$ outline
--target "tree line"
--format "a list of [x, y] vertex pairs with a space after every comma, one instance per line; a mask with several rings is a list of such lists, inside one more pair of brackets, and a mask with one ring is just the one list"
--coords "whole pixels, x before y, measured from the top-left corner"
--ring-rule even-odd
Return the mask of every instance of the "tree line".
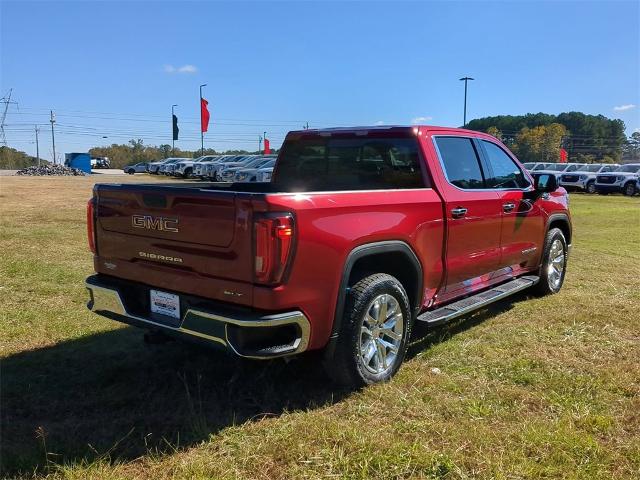
[[633, 136], [628, 140], [624, 133], [625, 127], [623, 120], [610, 119], [602, 115], [590, 115], [579, 112], [568, 112], [557, 115], [541, 113], [514, 116], [506, 115], [487, 117], [472, 120], [466, 125], [469, 129], [486, 132], [500, 139], [524, 162], [559, 162], [561, 148], [567, 151], [569, 162], [590, 163], [596, 162], [607, 163], [620, 162], [624, 155], [633, 154]]

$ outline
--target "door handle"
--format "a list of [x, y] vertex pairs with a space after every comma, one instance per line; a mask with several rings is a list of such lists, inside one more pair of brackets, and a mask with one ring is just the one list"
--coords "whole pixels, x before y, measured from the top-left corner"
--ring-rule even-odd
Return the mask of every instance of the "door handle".
[[514, 210], [515, 208], [515, 203], [510, 202], [508, 203], [503, 204], [503, 211], [506, 213], [508, 213]]
[[461, 218], [465, 216], [468, 210], [466, 208], [462, 207], [458, 207], [453, 209], [452, 208], [451, 213], [453, 218]]

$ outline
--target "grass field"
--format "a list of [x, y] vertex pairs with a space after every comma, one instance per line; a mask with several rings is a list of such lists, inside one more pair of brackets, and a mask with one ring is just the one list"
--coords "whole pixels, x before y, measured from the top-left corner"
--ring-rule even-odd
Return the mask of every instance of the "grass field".
[[[419, 332], [408, 359], [394, 381], [355, 392], [339, 390], [328, 382], [313, 356], [259, 363], [247, 362], [179, 343], [150, 347], [142, 343], [142, 332], [96, 316], [86, 311], [83, 279], [92, 272], [91, 256], [86, 247], [85, 209], [94, 178], [0, 178], [0, 261], [1, 457], [4, 476], [116, 479], [213, 478], [233, 479], [324, 478], [569, 478], [640, 478], [640, 198], [571, 195], [575, 241], [565, 286], [559, 295], [536, 300], [524, 294], [433, 332]], [[120, 177], [118, 181], [140, 181], [140, 177]]]

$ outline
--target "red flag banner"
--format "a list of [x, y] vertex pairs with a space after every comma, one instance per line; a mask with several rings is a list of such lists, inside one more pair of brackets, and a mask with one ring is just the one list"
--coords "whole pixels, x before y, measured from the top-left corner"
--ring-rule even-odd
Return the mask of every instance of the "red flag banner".
[[562, 148], [560, 150], [560, 159], [559, 163], [567, 163], [567, 159], [568, 155], [566, 150]]
[[265, 155], [270, 154], [270, 143], [268, 139], [266, 138], [264, 138], [264, 153]]
[[201, 98], [201, 132], [207, 132], [210, 118], [210, 115], [207, 107], [208, 105], [208, 101], [203, 98]]

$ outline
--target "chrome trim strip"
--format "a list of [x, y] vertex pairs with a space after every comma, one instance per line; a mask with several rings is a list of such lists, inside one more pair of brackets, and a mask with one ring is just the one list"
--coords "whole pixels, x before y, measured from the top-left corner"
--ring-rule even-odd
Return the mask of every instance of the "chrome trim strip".
[[[85, 282], [85, 286], [90, 291], [91, 300], [87, 306], [93, 312], [107, 311], [162, 329], [167, 329], [216, 342], [230, 349], [237, 355], [247, 358], [266, 359], [295, 354], [303, 352], [308, 348], [310, 333], [310, 323], [304, 314], [299, 311], [294, 311], [264, 316], [257, 320], [244, 320], [193, 309], [187, 310], [181, 320], [181, 324], [189, 314], [214, 320], [225, 324], [225, 338], [216, 337], [181, 327], [174, 327], [156, 322], [150, 319], [131, 314], [127, 311], [117, 290]], [[239, 353], [229, 340], [227, 328], [229, 324], [245, 327], [274, 327], [291, 324], [299, 325], [300, 331], [300, 336], [292, 346], [292, 350], [284, 353], [266, 356], [258, 356], [246, 355]]]

